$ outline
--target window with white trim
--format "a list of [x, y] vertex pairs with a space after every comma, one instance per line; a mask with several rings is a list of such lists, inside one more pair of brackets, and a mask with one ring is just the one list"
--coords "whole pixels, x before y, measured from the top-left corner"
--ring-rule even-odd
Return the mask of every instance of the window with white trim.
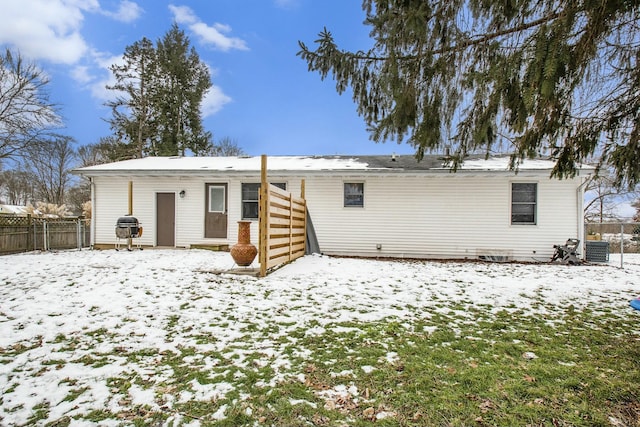
[[344, 207], [364, 207], [364, 183], [360, 182], [361, 183], [344, 183]]
[[534, 225], [536, 224], [537, 198], [537, 183], [511, 183], [511, 224]]
[[211, 213], [225, 213], [226, 210], [225, 205], [226, 196], [225, 193], [225, 186], [218, 186], [210, 185], [209, 188], [209, 204], [208, 211]]
[[[258, 219], [259, 211], [259, 190], [262, 184], [258, 183], [241, 183], [242, 203], [242, 219]], [[286, 183], [270, 183], [273, 185], [283, 190], [286, 190]]]

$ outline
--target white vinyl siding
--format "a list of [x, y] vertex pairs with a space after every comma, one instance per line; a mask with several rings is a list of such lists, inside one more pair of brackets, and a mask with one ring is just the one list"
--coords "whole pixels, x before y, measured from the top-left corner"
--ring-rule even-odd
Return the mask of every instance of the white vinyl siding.
[[[415, 258], [477, 258], [483, 255], [503, 255], [513, 259], [544, 260], [551, 258], [553, 245], [577, 237], [580, 229], [578, 208], [580, 179], [550, 180], [545, 170], [530, 172], [520, 172], [516, 181], [513, 174], [501, 173], [384, 174], [349, 172], [341, 173], [325, 172], [303, 177], [270, 175], [272, 182], [287, 182], [289, 192], [300, 195], [300, 180], [304, 178], [309, 211], [322, 252], [328, 254], [364, 256], [385, 256]], [[144, 230], [140, 243], [146, 246], [155, 246], [155, 193], [173, 191], [176, 195], [176, 246], [183, 247], [199, 244], [222, 243], [233, 244], [237, 239], [237, 221], [242, 219], [242, 183], [259, 181], [259, 171], [255, 175], [231, 176], [219, 174], [173, 177], [150, 176], [94, 177], [96, 204], [94, 210], [95, 244], [112, 244], [116, 242], [115, 229], [117, 218], [126, 214], [128, 207], [128, 181], [133, 181], [133, 215], [139, 219]], [[204, 239], [205, 187], [207, 182], [228, 183], [228, 239]], [[511, 191], [513, 182], [537, 183], [535, 228], [511, 225]], [[344, 208], [344, 183], [365, 183], [366, 209]], [[258, 221], [251, 223], [251, 239], [255, 245], [258, 240]], [[187, 194], [183, 199], [177, 196], [182, 189]]]
[[579, 229], [576, 211], [576, 182], [546, 179], [538, 184], [538, 227], [511, 227], [510, 214], [510, 187], [505, 176], [466, 176], [460, 173], [443, 176], [369, 176], [366, 180], [366, 210], [341, 209], [337, 210], [329, 207], [342, 204], [341, 195], [335, 193], [335, 183], [341, 178], [307, 181], [307, 197], [311, 216], [322, 252], [337, 255], [390, 256], [416, 258], [474, 258], [485, 255], [497, 255], [528, 260], [549, 258], [553, 251], [553, 244], [563, 242], [569, 237], [576, 237]]
[[[175, 243], [177, 247], [187, 247], [193, 244], [205, 244], [217, 241], [204, 238], [205, 188], [205, 183], [211, 180], [207, 178], [183, 178], [179, 180], [169, 177], [154, 177], [133, 177], [133, 216], [139, 220], [143, 228], [143, 234], [139, 241], [143, 246], [155, 246], [156, 232], [156, 194], [160, 192], [176, 193], [175, 204]], [[112, 244], [116, 242], [114, 227], [118, 216], [122, 216], [128, 212], [128, 177], [94, 177], [96, 204], [93, 215], [96, 219], [94, 244]], [[234, 193], [229, 191], [229, 203], [233, 202]], [[237, 233], [233, 226], [229, 226], [230, 235]], [[178, 194], [185, 189], [185, 197], [181, 198]], [[239, 206], [239, 195], [236, 199]], [[228, 210], [231, 211], [231, 203]]]

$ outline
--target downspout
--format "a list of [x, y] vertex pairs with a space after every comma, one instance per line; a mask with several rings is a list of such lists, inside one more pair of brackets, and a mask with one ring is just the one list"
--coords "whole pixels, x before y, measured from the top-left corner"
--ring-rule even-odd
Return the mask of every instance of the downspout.
[[590, 173], [584, 181], [576, 190], [577, 217], [577, 236], [583, 249], [580, 255], [583, 260], [585, 257], [585, 247], [586, 249], [585, 237], [584, 230], [585, 232], [584, 221], [584, 189], [587, 185], [593, 179]]
[[91, 214], [90, 225], [91, 223], [90, 230], [90, 248], [93, 249], [95, 245], [96, 227], [95, 214], [96, 216], [96, 205], [95, 188], [95, 184], [93, 178], [89, 177], [90, 184], [91, 198]]

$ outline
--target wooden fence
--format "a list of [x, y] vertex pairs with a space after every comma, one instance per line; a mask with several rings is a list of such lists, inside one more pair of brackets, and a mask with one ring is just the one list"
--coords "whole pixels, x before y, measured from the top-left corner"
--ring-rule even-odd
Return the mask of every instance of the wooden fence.
[[38, 250], [69, 249], [86, 247], [90, 246], [90, 220], [82, 218], [43, 218], [28, 216], [0, 215], [0, 254], [6, 254]]
[[301, 184], [301, 197], [295, 197], [290, 193], [268, 183], [266, 171], [266, 156], [262, 156], [262, 169], [259, 199], [259, 249], [260, 277], [266, 276], [267, 270], [282, 264], [290, 262], [305, 254], [306, 231], [306, 202], [304, 198], [304, 179]]

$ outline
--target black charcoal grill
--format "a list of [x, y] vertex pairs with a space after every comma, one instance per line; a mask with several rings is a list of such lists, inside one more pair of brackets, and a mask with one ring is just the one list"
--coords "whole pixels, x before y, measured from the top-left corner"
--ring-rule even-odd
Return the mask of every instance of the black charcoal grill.
[[[119, 250], [121, 243], [120, 244], [121, 239], [127, 239], [127, 248], [129, 251], [132, 250], [132, 239], [141, 237], [142, 233], [142, 228], [139, 223], [138, 219], [132, 216], [125, 216], [118, 218], [115, 229], [115, 233], [118, 240], [116, 244], [116, 250]], [[142, 249], [138, 241], [137, 248]]]

